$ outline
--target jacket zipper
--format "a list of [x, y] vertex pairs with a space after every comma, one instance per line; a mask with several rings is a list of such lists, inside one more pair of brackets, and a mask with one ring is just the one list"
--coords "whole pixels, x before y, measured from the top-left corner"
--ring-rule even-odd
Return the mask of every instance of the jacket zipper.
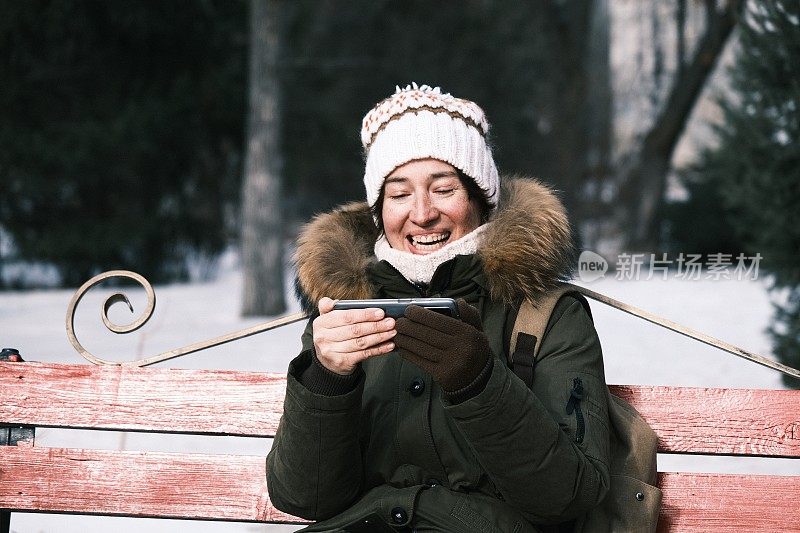
[[580, 402], [584, 397], [584, 390], [581, 378], [577, 377], [573, 379], [573, 386], [566, 407], [567, 414], [571, 414], [575, 411], [576, 423], [576, 430], [575, 443], [582, 443], [585, 431], [585, 423], [583, 414], [581, 408]]

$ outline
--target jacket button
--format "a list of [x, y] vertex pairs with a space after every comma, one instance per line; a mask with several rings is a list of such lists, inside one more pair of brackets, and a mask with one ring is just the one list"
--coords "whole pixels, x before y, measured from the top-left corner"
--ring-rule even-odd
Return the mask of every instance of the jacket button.
[[644, 499], [644, 495], [642, 492], [638, 492], [635, 496], [637, 501], [643, 501]]
[[407, 512], [401, 507], [396, 507], [391, 510], [391, 519], [394, 524], [402, 524], [406, 522], [408, 518]]
[[421, 395], [424, 391], [425, 387], [425, 381], [419, 377], [415, 377], [412, 381], [409, 387], [409, 391], [411, 392], [412, 396], [417, 396]]

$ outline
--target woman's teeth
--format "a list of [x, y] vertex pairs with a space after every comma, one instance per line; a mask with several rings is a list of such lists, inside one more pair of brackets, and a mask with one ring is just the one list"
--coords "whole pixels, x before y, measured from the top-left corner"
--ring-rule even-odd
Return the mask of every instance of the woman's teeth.
[[437, 245], [443, 243], [448, 240], [450, 236], [449, 231], [444, 233], [427, 235], [411, 236], [410, 239], [412, 243], [416, 246], [432, 246]]

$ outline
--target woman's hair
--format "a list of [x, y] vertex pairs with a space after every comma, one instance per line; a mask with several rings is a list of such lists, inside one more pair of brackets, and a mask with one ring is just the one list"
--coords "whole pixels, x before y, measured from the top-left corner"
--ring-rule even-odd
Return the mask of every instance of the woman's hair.
[[[476, 201], [480, 214], [480, 223], [483, 224], [487, 222], [491, 214], [492, 206], [489, 201], [486, 192], [479, 186], [475, 180], [463, 173], [460, 169], [456, 169], [457, 174], [461, 183], [467, 191], [468, 199]], [[378, 198], [371, 208], [374, 219], [379, 230], [380, 235], [384, 235], [384, 228], [382, 218], [382, 210], [385, 191], [385, 187], [381, 187]]]

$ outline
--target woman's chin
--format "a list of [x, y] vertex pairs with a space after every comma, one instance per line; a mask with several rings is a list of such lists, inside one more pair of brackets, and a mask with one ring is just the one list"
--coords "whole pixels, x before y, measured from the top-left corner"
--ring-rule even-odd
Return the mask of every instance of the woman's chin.
[[406, 251], [415, 255], [428, 255], [433, 253], [443, 248], [446, 243], [440, 243], [434, 246], [425, 246], [423, 245], [417, 246], [411, 243], [406, 243]]
[[421, 250], [411, 246], [407, 251], [412, 254], [414, 255], [418, 255], [422, 256], [427, 255], [433, 253], [433, 250]]

